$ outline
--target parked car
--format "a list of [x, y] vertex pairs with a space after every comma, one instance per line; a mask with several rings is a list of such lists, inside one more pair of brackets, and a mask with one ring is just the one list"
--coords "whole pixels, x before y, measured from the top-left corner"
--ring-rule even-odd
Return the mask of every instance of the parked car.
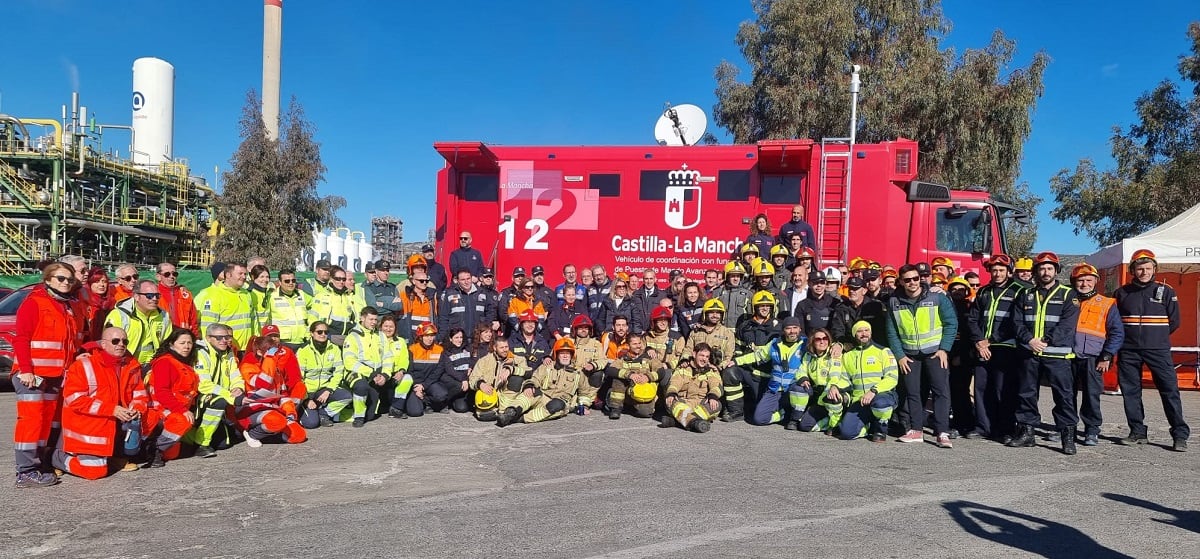
[[11, 292], [0, 299], [0, 388], [12, 390], [10, 375], [13, 359], [13, 347], [12, 343], [16, 328], [16, 314], [19, 307], [37, 284], [32, 284]]

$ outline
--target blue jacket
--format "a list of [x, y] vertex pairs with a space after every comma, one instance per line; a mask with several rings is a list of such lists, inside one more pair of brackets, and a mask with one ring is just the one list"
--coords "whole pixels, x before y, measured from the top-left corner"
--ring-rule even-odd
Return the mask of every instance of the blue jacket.
[[780, 228], [777, 241], [784, 246], [790, 246], [788, 240], [794, 233], [799, 233], [803, 239], [801, 244], [810, 248], [815, 252], [819, 252], [815, 233], [811, 225], [803, 220], [797, 221], [789, 221], [784, 223]]

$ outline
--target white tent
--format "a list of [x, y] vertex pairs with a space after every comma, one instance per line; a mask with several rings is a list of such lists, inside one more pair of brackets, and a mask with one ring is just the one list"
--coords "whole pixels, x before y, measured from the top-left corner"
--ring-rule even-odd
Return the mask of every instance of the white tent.
[[1103, 248], [1088, 257], [1086, 261], [1101, 270], [1128, 263], [1133, 252], [1142, 249], [1148, 249], [1155, 253], [1160, 269], [1186, 272], [1200, 264], [1200, 204], [1197, 204], [1174, 218], [1149, 231]]

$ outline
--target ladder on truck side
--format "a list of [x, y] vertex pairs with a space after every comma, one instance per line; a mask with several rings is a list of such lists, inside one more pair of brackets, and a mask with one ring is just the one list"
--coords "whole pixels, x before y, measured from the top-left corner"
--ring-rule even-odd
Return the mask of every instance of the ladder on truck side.
[[850, 218], [849, 209], [853, 154], [852, 138], [822, 138], [821, 143], [819, 186], [819, 196], [817, 203], [816, 233], [819, 244], [818, 260], [822, 268], [847, 263]]

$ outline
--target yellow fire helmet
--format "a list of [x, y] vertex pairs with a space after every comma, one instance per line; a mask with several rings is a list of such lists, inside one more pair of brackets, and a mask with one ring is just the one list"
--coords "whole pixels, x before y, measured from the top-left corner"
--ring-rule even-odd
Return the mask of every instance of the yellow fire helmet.
[[774, 245], [770, 250], [770, 256], [773, 257], [778, 256], [782, 256], [786, 257], [790, 256], [790, 252], [788, 248], [782, 245]]
[[745, 268], [743, 264], [739, 261], [730, 261], [725, 264], [724, 271], [725, 275], [728, 276], [732, 274], [741, 275], [745, 275]]
[[776, 273], [773, 265], [765, 259], [760, 257], [754, 260], [752, 264], [753, 275], [756, 277], [767, 276], [772, 276]]
[[494, 390], [490, 395], [480, 390], [475, 390], [475, 406], [476, 410], [483, 411], [490, 410], [496, 408], [498, 404], [498, 393]]
[[775, 296], [768, 291], [763, 290], [755, 293], [752, 298], [752, 307], [756, 308], [761, 305], [766, 305], [775, 306], [777, 303]]
[[630, 396], [636, 403], [648, 403], [654, 401], [657, 394], [657, 384], [648, 382], [646, 383], [634, 384], [630, 391]]
[[1028, 271], [1032, 271], [1033, 267], [1033, 259], [1025, 257], [1017, 259], [1015, 264], [1014, 269], [1019, 271], [1022, 270]]
[[704, 313], [712, 312], [713, 311], [720, 312], [724, 314], [727, 311], [724, 305], [719, 299], [713, 298], [705, 302], [703, 306], [702, 311]]

